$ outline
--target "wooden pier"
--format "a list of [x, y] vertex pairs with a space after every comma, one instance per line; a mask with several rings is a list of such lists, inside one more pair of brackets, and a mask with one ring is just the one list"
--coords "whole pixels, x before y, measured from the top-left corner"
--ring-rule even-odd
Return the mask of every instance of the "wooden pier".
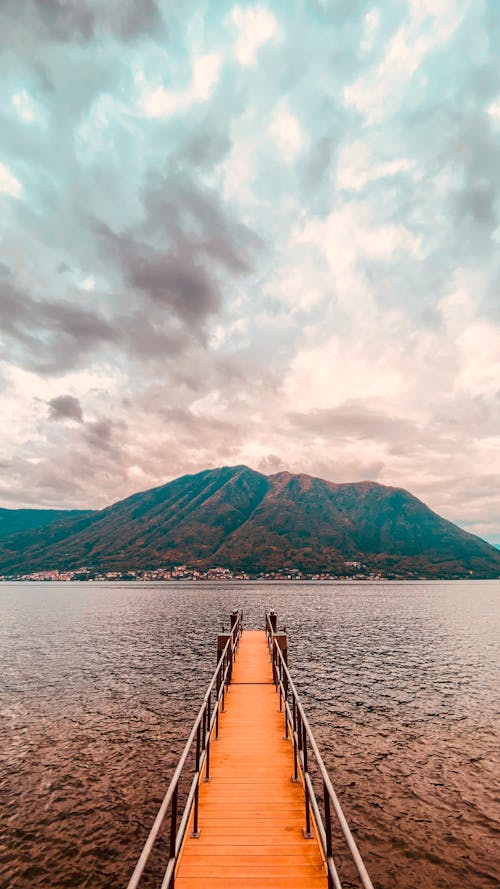
[[[342, 873], [347, 860], [346, 882], [353, 887], [352, 874], [362, 889], [374, 889], [329, 777], [287, 665], [287, 633], [278, 631], [275, 613], [266, 614], [265, 630], [243, 630], [241, 613], [232, 612], [230, 631], [218, 637], [216, 668], [171, 781], [127, 888], [195, 889], [342, 889]], [[161, 870], [151, 862], [153, 850], [166, 847], [169, 854], [161, 853]], [[189, 779], [187, 801], [180, 812], [179, 790]], [[335, 820], [336, 849], [341, 837], [346, 848], [333, 858], [333, 833]], [[308, 766], [311, 759], [315, 760], [314, 780]]]
[[220, 718], [220, 737], [212, 746], [209, 782], [200, 783], [199, 819], [202, 826], [199, 838], [188, 837], [183, 848], [175, 882], [176, 889], [240, 889], [245, 886], [261, 889], [295, 889], [326, 889], [326, 872], [315, 833], [309, 840], [304, 837], [304, 794], [301, 784], [291, 782], [294, 767], [292, 739], [284, 739], [284, 720], [273, 680], [272, 667], [265, 631], [243, 630], [223, 713]]

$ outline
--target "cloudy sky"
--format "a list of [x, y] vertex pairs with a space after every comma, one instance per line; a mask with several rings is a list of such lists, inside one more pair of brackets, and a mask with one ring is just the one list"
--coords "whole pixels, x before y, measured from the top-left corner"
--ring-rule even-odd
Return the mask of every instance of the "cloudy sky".
[[1, 403], [0, 506], [98, 507], [187, 472], [242, 462], [267, 473], [286, 468], [340, 481], [371, 480], [407, 488], [441, 514], [492, 541], [500, 541], [500, 491], [499, 80], [500, 10], [497, 0], [263, 0], [259, 3], [187, 0], [1, 0], [0, 233]]

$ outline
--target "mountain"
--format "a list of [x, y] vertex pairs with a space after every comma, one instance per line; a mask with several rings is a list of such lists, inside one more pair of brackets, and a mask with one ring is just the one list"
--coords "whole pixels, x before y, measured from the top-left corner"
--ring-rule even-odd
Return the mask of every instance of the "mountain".
[[13, 534], [35, 528], [49, 525], [56, 521], [82, 515], [88, 515], [90, 511], [86, 510], [65, 510], [43, 509], [12, 509], [0, 508], [0, 539]]
[[88, 566], [111, 571], [183, 564], [204, 568], [216, 565], [255, 573], [296, 568], [306, 572], [355, 573], [357, 566], [346, 566], [346, 562], [362, 563], [362, 570], [402, 576], [441, 577], [500, 577], [500, 552], [491, 545], [437, 515], [407, 491], [370, 482], [337, 484], [307, 475], [282, 472], [267, 477], [242, 465], [205, 471], [194, 475], [187, 475], [159, 487], [135, 494], [102, 510], [61, 517], [44, 526], [32, 527], [0, 539], [0, 574], [8, 575], [56, 568], [60, 570]]

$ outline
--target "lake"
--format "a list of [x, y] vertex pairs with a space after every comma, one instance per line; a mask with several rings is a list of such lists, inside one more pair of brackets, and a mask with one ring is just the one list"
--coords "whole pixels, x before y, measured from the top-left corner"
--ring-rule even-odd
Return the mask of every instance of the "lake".
[[245, 626], [263, 628], [264, 610], [274, 608], [289, 633], [289, 664], [332, 779], [376, 889], [486, 889], [500, 884], [498, 787], [500, 583], [496, 581], [465, 582], [221, 583], [2, 583], [0, 587], [0, 883], [4, 887], [91, 887], [95, 889], [125, 886], [153, 820], [215, 664], [215, 637], [235, 607], [243, 608]]

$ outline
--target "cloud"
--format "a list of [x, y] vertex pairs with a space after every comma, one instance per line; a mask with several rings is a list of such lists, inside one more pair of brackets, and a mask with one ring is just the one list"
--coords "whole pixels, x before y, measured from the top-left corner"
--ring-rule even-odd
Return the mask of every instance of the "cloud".
[[1, 392], [3, 502], [21, 505], [99, 506], [178, 474], [224, 463], [246, 463], [270, 472], [285, 467], [343, 481], [366, 479], [406, 487], [453, 520], [500, 532], [493, 467], [500, 460], [498, 246], [500, 239], [496, 33], [489, 7], [453, 0], [371, 3], [309, 3], [290, 10], [276, 2], [228, 4], [80, 0], [7, 0], [0, 8], [0, 39], [6, 47], [0, 83], [0, 164], [2, 263], [0, 270]]
[[191, 333], [201, 332], [208, 318], [221, 310], [224, 288], [223, 275], [242, 275], [250, 273], [256, 251], [260, 246], [260, 239], [248, 227], [229, 217], [219, 199], [213, 192], [195, 188], [188, 182], [174, 178], [158, 182], [144, 194], [145, 219], [133, 230], [117, 234], [101, 224], [97, 228], [104, 255], [113, 257], [126, 283], [149, 298], [153, 306], [169, 313], [180, 325], [188, 325]]
[[139, 106], [146, 116], [152, 118], [159, 118], [171, 115], [186, 109], [193, 103], [203, 103], [208, 100], [218, 81], [222, 58], [219, 53], [213, 52], [194, 58], [192, 64], [192, 81], [189, 87], [178, 90], [166, 89], [163, 85], [144, 88], [139, 100]]
[[401, 173], [412, 173], [415, 169], [415, 162], [409, 159], [401, 158], [388, 160], [384, 162], [377, 162], [370, 152], [367, 144], [361, 141], [344, 145], [339, 154], [337, 165], [337, 184], [339, 188], [360, 191], [364, 189], [366, 185], [382, 178], [396, 176]]
[[43, 372], [60, 372], [73, 366], [94, 350], [105, 345], [117, 343], [121, 333], [97, 312], [80, 307], [69, 301], [36, 300], [19, 288], [6, 266], [0, 266], [0, 322], [5, 338], [12, 342], [22, 365]]
[[418, 433], [418, 429], [415, 423], [409, 420], [373, 410], [370, 406], [355, 402], [351, 403], [347, 402], [336, 408], [318, 409], [313, 411], [299, 412], [292, 412], [289, 416], [292, 423], [300, 428], [312, 433], [320, 435], [329, 440], [335, 437], [343, 437], [357, 439], [383, 440], [391, 444], [401, 441], [408, 443], [415, 438]]
[[90, 42], [98, 37], [102, 30], [108, 30], [120, 39], [127, 40], [161, 26], [161, 16], [157, 3], [151, 0], [110, 0], [105, 5], [96, 0], [5, 0], [2, 11], [6, 21], [13, 21], [12, 16], [16, 17], [18, 26], [24, 24], [42, 30], [49, 39], [62, 42], [81, 41]]
[[83, 428], [83, 434], [85, 441], [89, 444], [91, 448], [100, 451], [106, 451], [120, 454], [120, 443], [115, 439], [118, 432], [122, 433], [126, 426], [124, 421], [113, 422], [107, 419], [99, 419], [92, 422], [86, 423]]
[[22, 186], [12, 173], [8, 166], [0, 162], [0, 191], [13, 197], [20, 197], [22, 190]]
[[49, 415], [51, 420], [57, 421], [69, 419], [79, 423], [83, 423], [83, 413], [81, 405], [78, 398], [70, 395], [62, 395], [51, 399], [48, 403], [49, 407]]
[[391, 114], [401, 101], [407, 87], [427, 56], [447, 43], [460, 23], [462, 16], [455, 2], [446, 0], [431, 5], [417, 0], [411, 6], [411, 18], [399, 28], [386, 46], [383, 59], [374, 69], [370, 70], [344, 89], [344, 100], [366, 116], [370, 123], [375, 123], [387, 114]]
[[278, 32], [277, 22], [273, 14], [267, 9], [262, 7], [244, 8], [238, 5], [233, 8], [231, 16], [232, 22], [238, 33], [234, 49], [236, 58], [240, 64], [246, 66], [255, 64], [258, 51], [262, 46], [277, 36]]
[[284, 108], [280, 108], [275, 113], [268, 128], [268, 133], [270, 137], [276, 145], [285, 161], [292, 161], [302, 148], [304, 140], [299, 123], [295, 117]]

